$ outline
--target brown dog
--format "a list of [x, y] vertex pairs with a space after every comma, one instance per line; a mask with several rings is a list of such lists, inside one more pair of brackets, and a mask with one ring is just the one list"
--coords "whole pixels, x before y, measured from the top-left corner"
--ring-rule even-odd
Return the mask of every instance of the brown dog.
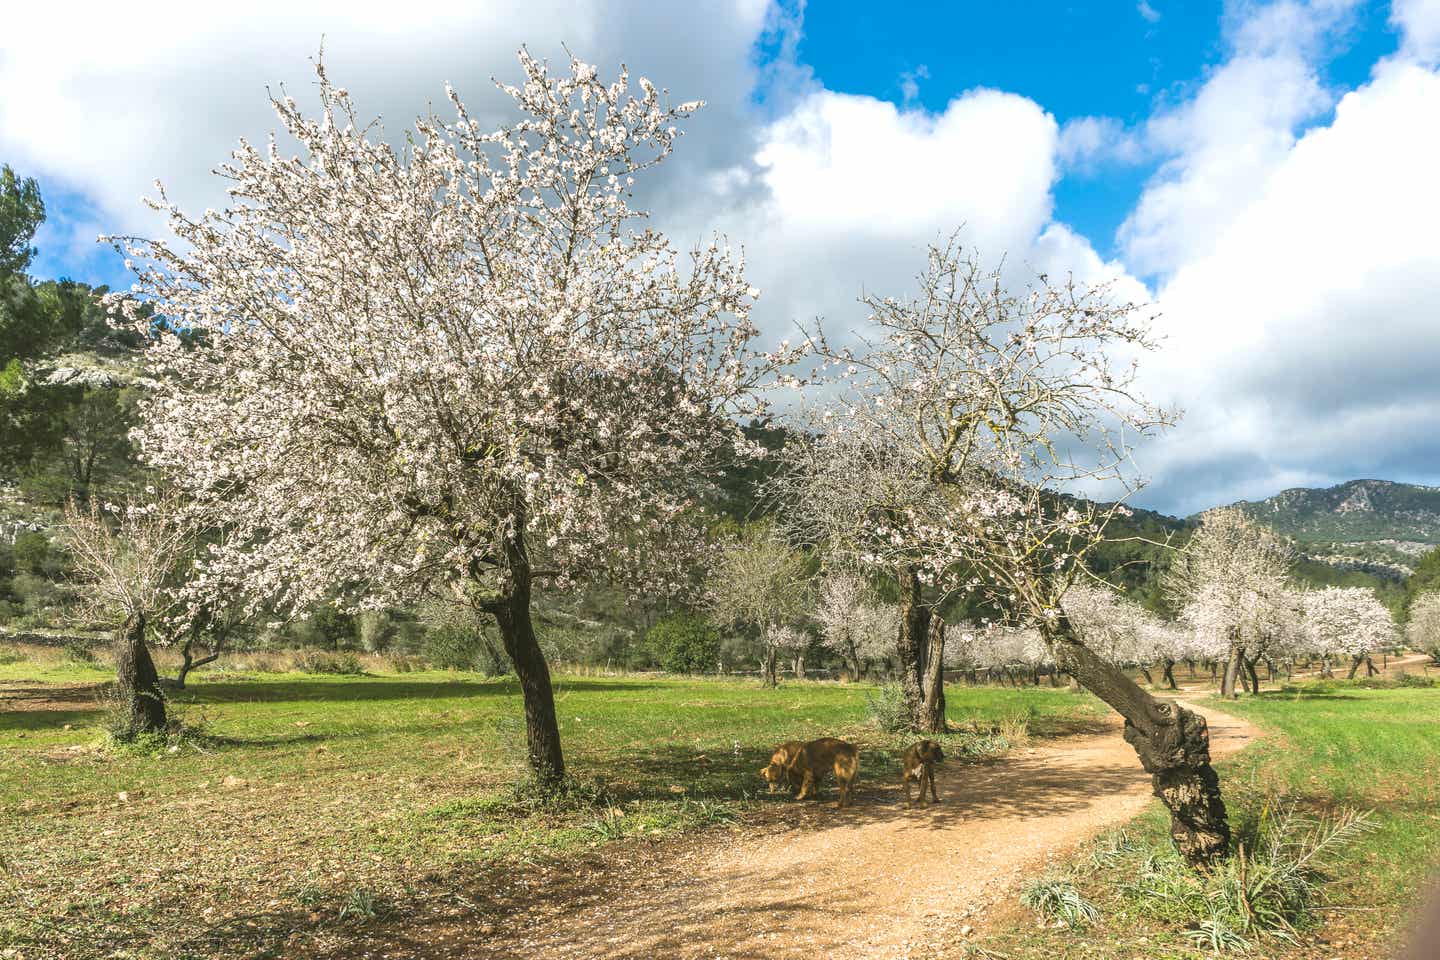
[[801, 788], [794, 799], [800, 800], [817, 795], [819, 782], [827, 772], [833, 772], [839, 793], [837, 808], [844, 808], [850, 804], [854, 786], [859, 771], [858, 748], [842, 740], [827, 737], [805, 743], [788, 767], [792, 784], [798, 777]]
[[919, 784], [919, 799], [927, 805], [931, 802], [926, 797], [926, 786], [928, 782], [931, 798], [938, 804], [934, 778], [934, 766], [945, 759], [940, 744], [927, 739], [912, 745], [905, 750], [902, 760], [902, 784], [905, 790], [907, 806], [913, 806], [910, 791], [910, 785], [913, 780]]
[[776, 748], [768, 765], [759, 771], [768, 784], [768, 792], [773, 793], [779, 787], [782, 780], [786, 780], [793, 789], [801, 784], [791, 769], [791, 765], [806, 744], [799, 740], [786, 742]]

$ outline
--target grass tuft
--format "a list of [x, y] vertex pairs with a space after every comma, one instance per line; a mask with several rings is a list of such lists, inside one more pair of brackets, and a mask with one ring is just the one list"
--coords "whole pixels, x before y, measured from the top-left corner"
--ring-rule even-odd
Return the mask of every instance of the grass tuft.
[[1042, 918], [1060, 923], [1071, 929], [1080, 929], [1095, 923], [1100, 919], [1100, 910], [1082, 895], [1072, 882], [1058, 878], [1046, 878], [1031, 883], [1022, 891], [1021, 902], [1034, 911]]

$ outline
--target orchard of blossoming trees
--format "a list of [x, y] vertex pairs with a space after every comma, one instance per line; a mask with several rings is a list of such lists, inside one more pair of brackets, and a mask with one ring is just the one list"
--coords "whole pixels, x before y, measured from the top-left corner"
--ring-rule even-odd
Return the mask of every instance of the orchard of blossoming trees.
[[[671, 106], [649, 81], [605, 80], [578, 59], [558, 73], [521, 51], [515, 123], [482, 130], [452, 92], [453, 119], [421, 118], [399, 148], [358, 118], [347, 94], [319, 71], [317, 116], [283, 96], [272, 105], [299, 154], [243, 143], [223, 168], [234, 204], [194, 219], [159, 196], [178, 243], [120, 240], [137, 265], [143, 299], [116, 302], [139, 325], [138, 302], [165, 319], [146, 354], [148, 390], [136, 442], [173, 491], [159, 512], [127, 512], [119, 530], [141, 544], [121, 571], [98, 517], [72, 511], [73, 540], [95, 574], [96, 594], [121, 612], [134, 639], [137, 619], [172, 617], [175, 637], [200, 620], [294, 614], [321, 602], [354, 609], [439, 601], [495, 622], [522, 689], [530, 766], [551, 785], [566, 773], [548, 667], [532, 621], [533, 596], [602, 580], [651, 597], [679, 596], [754, 637], [769, 684], [783, 655], [802, 663], [813, 636], [855, 674], [879, 660], [896, 664], [913, 728], [944, 730], [944, 671], [1067, 676], [1113, 707], [1170, 815], [1176, 845], [1195, 864], [1223, 857], [1230, 833], [1202, 717], [1144, 691], [1127, 668], [1174, 688], [1177, 662], [1225, 664], [1225, 692], [1259, 685], [1254, 665], [1305, 656], [1350, 657], [1353, 670], [1394, 634], [1387, 613], [1363, 590], [1298, 593], [1287, 581], [1288, 545], [1234, 510], [1209, 514], [1165, 581], [1179, 619], [1167, 622], [1095, 578], [1086, 564], [1123, 508], [1071, 496], [1096, 483], [1133, 489], [1132, 446], [1175, 419], [1137, 391], [1135, 359], [1153, 346], [1146, 312], [1106, 288], [1044, 278], [1017, 291], [955, 242], [932, 247], [914, 299], [869, 297], [860, 343], [818, 325], [796, 346], [761, 352], [742, 257], [720, 238], [683, 256], [630, 205], [633, 182], [668, 156], [695, 103]], [[796, 429], [764, 491], [775, 523], [717, 539], [710, 511], [717, 478], [763, 453], [740, 428], [783, 386], [809, 388]]]

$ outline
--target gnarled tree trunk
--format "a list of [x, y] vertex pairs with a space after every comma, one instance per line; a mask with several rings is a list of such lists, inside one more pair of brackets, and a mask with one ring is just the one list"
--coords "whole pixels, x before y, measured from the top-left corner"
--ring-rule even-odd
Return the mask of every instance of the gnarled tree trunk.
[[115, 645], [117, 688], [122, 708], [126, 713], [127, 730], [130, 734], [162, 732], [166, 725], [166, 706], [159, 684], [157, 672], [145, 641], [146, 620], [143, 614], [131, 614], [123, 624]]
[[922, 713], [917, 728], [918, 732], [943, 733], [946, 729], [946, 719], [943, 668], [945, 625], [944, 619], [939, 614], [932, 614], [927, 632], [923, 681], [923, 694]]
[[1171, 836], [1182, 856], [1193, 865], [1205, 865], [1227, 856], [1230, 831], [1217, 776], [1210, 762], [1208, 727], [1204, 718], [1172, 702], [1160, 701], [1146, 693], [1122, 671], [1096, 654], [1081, 642], [1067, 618], [1062, 615], [1046, 627], [1047, 638], [1054, 651], [1057, 664], [1080, 680], [1083, 685], [1125, 717], [1124, 737], [1136, 751], [1145, 770], [1152, 775], [1153, 794], [1163, 802], [1171, 813]]
[[899, 573], [900, 601], [899, 629], [897, 640], [897, 653], [900, 663], [900, 682], [903, 701], [913, 730], [926, 733], [925, 690], [925, 654], [932, 611], [923, 604], [919, 579], [913, 571], [906, 569]]

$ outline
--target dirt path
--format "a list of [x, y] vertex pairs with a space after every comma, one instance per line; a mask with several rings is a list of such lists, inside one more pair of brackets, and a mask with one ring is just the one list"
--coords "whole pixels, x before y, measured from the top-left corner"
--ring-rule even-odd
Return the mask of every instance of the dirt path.
[[[932, 948], [960, 936], [964, 926], [983, 934], [990, 909], [1051, 859], [1062, 858], [1097, 832], [1135, 816], [1150, 800], [1150, 783], [1117, 726], [1105, 733], [1020, 751], [990, 765], [942, 765], [937, 776], [941, 804], [906, 810], [897, 786], [883, 789], [872, 781], [853, 808], [837, 812], [831, 803], [788, 806], [773, 825], [749, 828], [717, 843], [712, 839], [677, 853], [673, 844], [621, 853], [564, 877], [535, 877], [518, 889], [488, 890], [483, 907], [494, 923], [468, 921], [408, 930], [412, 954], [391, 939], [387, 956], [458, 956], [506, 958], [727, 958], [731, 960], [828, 956], [901, 958], [933, 955]], [[1250, 742], [1258, 731], [1241, 720], [1207, 709], [1214, 755], [1223, 757]]]

